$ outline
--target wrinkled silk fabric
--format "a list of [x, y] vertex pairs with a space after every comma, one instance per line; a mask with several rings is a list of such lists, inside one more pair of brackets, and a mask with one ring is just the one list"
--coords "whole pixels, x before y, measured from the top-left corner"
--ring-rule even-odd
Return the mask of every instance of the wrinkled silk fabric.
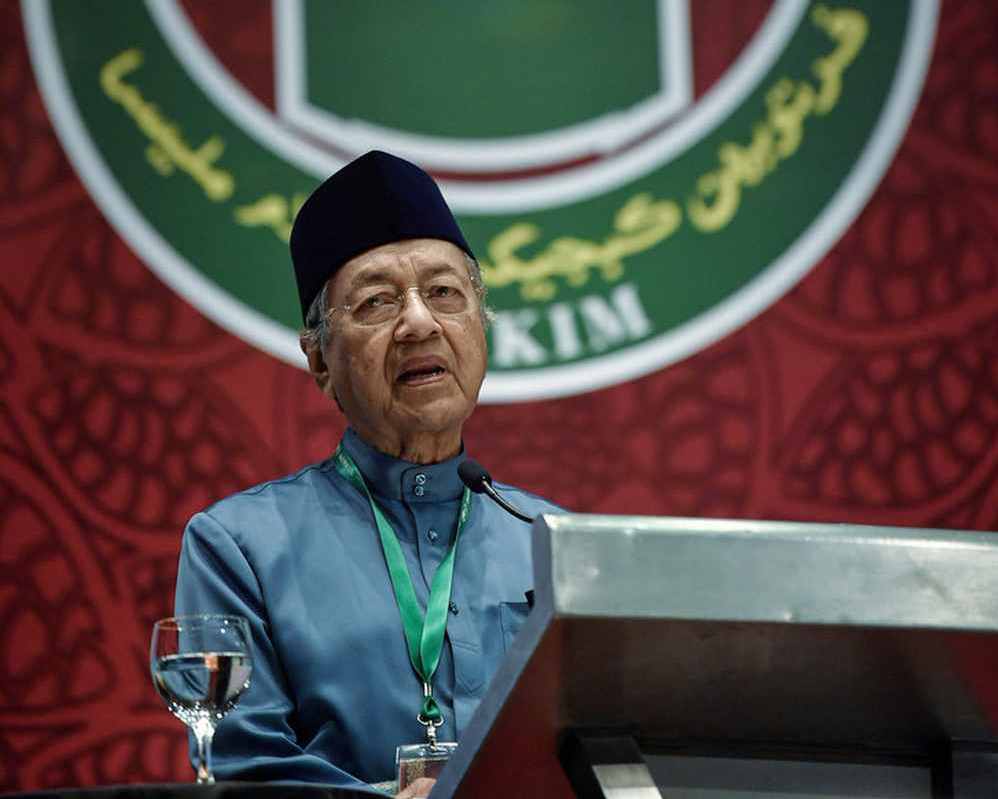
[[[219, 724], [214, 743], [214, 767], [217, 779], [312, 781], [357, 788], [394, 778], [395, 747], [425, 740], [424, 728], [415, 720], [422, 701], [421, 685], [410, 664], [399, 613], [368, 500], [337, 472], [330, 458], [287, 477], [257, 486], [222, 500], [192, 518], [184, 534], [176, 595], [176, 613], [234, 613], [246, 616], [251, 627], [253, 668], [250, 686], [235, 709]], [[439, 740], [459, 740], [527, 611], [525, 592], [533, 588], [529, 526], [510, 517], [482, 495], [476, 495], [457, 552], [446, 640], [433, 687], [445, 720], [438, 733]], [[400, 540], [419, 603], [425, 608], [431, 580], [452, 541], [463, 487], [456, 470], [464, 455], [434, 465], [417, 465], [374, 451], [349, 428], [342, 439]], [[530, 515], [559, 511], [557, 507], [519, 489], [498, 485], [502, 494]]]

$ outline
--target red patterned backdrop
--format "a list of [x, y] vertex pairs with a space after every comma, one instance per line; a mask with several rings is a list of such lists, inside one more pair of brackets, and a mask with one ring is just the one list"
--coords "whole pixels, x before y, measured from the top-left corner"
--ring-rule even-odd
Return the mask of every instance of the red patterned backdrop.
[[[151, 620], [170, 613], [180, 530], [192, 512], [227, 493], [327, 455], [344, 424], [301, 371], [275, 360], [212, 324], [165, 286], [140, 262], [104, 220], [68, 163], [47, 118], [29, 63], [17, 2], [0, 2], [0, 327], [0, 789], [189, 779], [184, 736], [152, 691], [146, 668]], [[694, 357], [642, 379], [570, 399], [480, 408], [467, 428], [468, 447], [498, 475], [581, 511], [863, 522], [996, 530], [998, 523], [998, 7], [992, 0], [946, 0], [925, 90], [895, 161], [867, 207], [833, 251], [788, 295], [751, 323]], [[200, 29], [232, 71], [266, 98], [270, 71], [259, 66], [260, 36], [269, 36], [267, 14], [241, 13], [227, 36], [212, 35], [213, 19], [187, 3]], [[697, 76], [716, 74], [739, 42], [698, 43]], [[980, 695], [998, 712], [998, 691], [981, 670]], [[759, 15], [747, 10], [742, 30], [750, 32]], [[694, 36], [708, 38], [695, 18]]]

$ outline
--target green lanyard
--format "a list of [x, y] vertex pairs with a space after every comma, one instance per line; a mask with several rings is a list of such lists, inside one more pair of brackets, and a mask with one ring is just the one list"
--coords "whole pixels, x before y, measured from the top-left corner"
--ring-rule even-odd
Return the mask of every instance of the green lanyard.
[[443, 721], [441, 712], [432, 694], [432, 679], [439, 663], [448, 616], [455, 556], [458, 540], [470, 511], [471, 493], [466, 487], [463, 493], [454, 540], [433, 578], [425, 616], [420, 608], [402, 550], [395, 532], [374, 500], [366, 483], [357, 466], [341, 445], [334, 454], [334, 464], [337, 471], [367, 497], [376, 523], [401, 617], [411, 663], [423, 686], [424, 698], [418, 720], [427, 727], [428, 739], [435, 744], [435, 730]]

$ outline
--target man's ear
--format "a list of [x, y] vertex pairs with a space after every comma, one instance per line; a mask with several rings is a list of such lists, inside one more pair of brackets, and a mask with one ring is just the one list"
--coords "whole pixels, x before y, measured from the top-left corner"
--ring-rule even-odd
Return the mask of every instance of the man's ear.
[[307, 359], [309, 371], [320, 390], [325, 394], [332, 396], [338, 408], [342, 411], [343, 407], [331, 383], [331, 375], [324, 359], [321, 346], [308, 346], [303, 336], [300, 340], [300, 346]]
[[300, 337], [300, 346], [307, 359], [309, 371], [319, 388], [325, 393], [330, 379], [328, 367], [324, 359], [321, 346], [314, 345], [310, 346], [305, 341], [304, 337]]

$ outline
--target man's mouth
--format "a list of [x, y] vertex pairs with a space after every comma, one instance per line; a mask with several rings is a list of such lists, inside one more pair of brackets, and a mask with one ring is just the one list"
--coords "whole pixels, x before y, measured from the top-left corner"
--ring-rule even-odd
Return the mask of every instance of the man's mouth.
[[437, 381], [444, 376], [448, 370], [436, 359], [420, 359], [420, 362], [404, 363], [396, 379], [398, 383], [409, 386], [414, 386]]

